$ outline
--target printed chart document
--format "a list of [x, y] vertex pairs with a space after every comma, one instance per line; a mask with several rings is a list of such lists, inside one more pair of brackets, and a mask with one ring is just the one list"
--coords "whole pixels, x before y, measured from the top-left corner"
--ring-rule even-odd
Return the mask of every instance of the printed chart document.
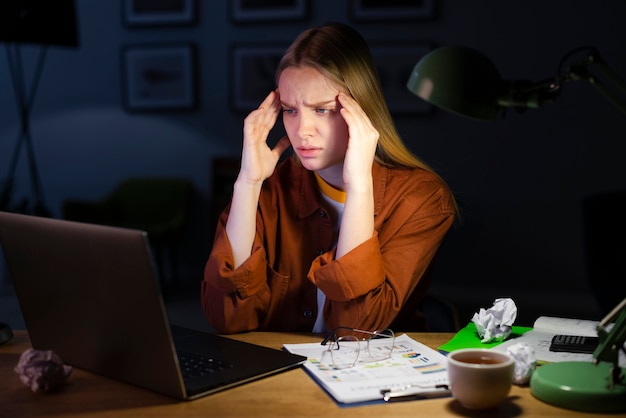
[[[505, 341], [492, 349], [499, 351], [506, 352], [507, 348], [520, 342], [527, 342], [535, 351], [537, 361], [548, 362], [576, 361], [591, 362], [593, 359], [593, 354], [588, 354], [561, 352], [553, 352], [549, 350], [551, 340], [554, 335], [572, 335], [594, 337], [598, 337], [597, 328], [599, 321], [555, 317], [541, 316], [535, 322], [532, 330], [525, 333], [519, 337]], [[622, 351], [619, 356], [619, 362], [621, 367], [626, 367], [626, 357]]]
[[[303, 364], [307, 370], [328, 393], [339, 403], [355, 403], [384, 399], [381, 390], [388, 389], [399, 389], [407, 387], [416, 388], [425, 392], [430, 392], [438, 385], [448, 385], [447, 364], [447, 358], [440, 353], [410, 338], [405, 333], [395, 339], [394, 348], [389, 359], [377, 362], [359, 361], [353, 368], [337, 369], [320, 362], [323, 352], [329, 348], [318, 343], [296, 344], [285, 344], [284, 348], [293, 353], [303, 355], [309, 359]], [[385, 339], [371, 340], [370, 344], [385, 344]], [[364, 341], [362, 351], [367, 351]]]

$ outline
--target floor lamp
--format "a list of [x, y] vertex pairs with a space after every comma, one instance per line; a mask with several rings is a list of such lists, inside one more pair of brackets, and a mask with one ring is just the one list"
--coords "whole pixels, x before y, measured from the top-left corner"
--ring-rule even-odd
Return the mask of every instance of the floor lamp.
[[[7, 175], [0, 196], [0, 210], [10, 210], [14, 189], [15, 175], [22, 148], [26, 147], [26, 154], [35, 202], [33, 212], [38, 215], [49, 216], [49, 212], [45, 205], [42, 185], [37, 165], [32, 137], [30, 117], [49, 46], [78, 47], [77, 27], [74, 0], [51, 1], [47, 0], [6, 0], [0, 3], [0, 42], [6, 43], [7, 62], [20, 118], [20, 129], [12, 152]], [[25, 78], [22, 50], [23, 44], [35, 44], [39, 48], [32, 80], [28, 82]], [[23, 212], [27, 208], [20, 208]]]

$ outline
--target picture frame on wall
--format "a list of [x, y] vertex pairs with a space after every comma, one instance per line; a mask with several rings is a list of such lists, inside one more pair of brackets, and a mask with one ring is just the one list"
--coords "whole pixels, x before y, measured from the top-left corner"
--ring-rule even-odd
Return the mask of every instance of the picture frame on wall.
[[432, 111], [432, 105], [412, 93], [407, 89], [406, 84], [416, 63], [425, 55], [433, 49], [432, 45], [426, 43], [422, 44], [408, 44], [404, 45], [380, 43], [372, 43], [370, 47], [380, 79], [383, 91], [389, 110], [393, 116], [410, 115], [429, 115]]
[[348, 0], [349, 4], [349, 14], [352, 20], [359, 21], [382, 21], [405, 20], [429, 20], [435, 17], [435, 0], [413, 0], [409, 1], [405, 0]]
[[197, 105], [196, 82], [196, 55], [195, 46], [191, 43], [182, 43], [160, 44], [139, 44], [123, 46], [121, 51], [123, 95], [124, 105], [127, 110], [132, 111], [193, 110]]
[[257, 108], [269, 93], [276, 88], [275, 73], [278, 64], [288, 45], [284, 44], [236, 44], [231, 47], [230, 53], [231, 79], [230, 94], [231, 108], [237, 112], [247, 113]]
[[124, 24], [130, 27], [153, 26], [178, 26], [191, 25], [196, 22], [197, 10], [197, 0], [121, 0], [122, 4], [122, 15]]
[[229, 0], [230, 14], [232, 21], [239, 23], [260, 22], [299, 21], [304, 20], [308, 17], [310, 0]]

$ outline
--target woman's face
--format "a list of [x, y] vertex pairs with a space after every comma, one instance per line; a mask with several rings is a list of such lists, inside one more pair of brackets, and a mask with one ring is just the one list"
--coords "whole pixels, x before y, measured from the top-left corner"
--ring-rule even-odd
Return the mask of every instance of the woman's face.
[[339, 90], [332, 82], [315, 69], [308, 67], [301, 68], [289, 67], [282, 72], [279, 78], [278, 87], [283, 114], [283, 123], [294, 151], [305, 168], [315, 171], [324, 170], [333, 167], [341, 168], [346, 152], [348, 144], [348, 127], [340, 112], [341, 107], [337, 98]]

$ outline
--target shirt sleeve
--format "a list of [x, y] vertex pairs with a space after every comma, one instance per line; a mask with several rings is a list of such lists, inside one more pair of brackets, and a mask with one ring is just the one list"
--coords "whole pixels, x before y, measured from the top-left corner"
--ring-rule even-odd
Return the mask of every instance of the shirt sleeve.
[[378, 234], [376, 230], [373, 236], [339, 259], [335, 260], [335, 250], [325, 253], [314, 260], [309, 273], [309, 278], [317, 287], [321, 289], [328, 298], [338, 302], [347, 302], [363, 295], [382, 284], [385, 279], [385, 274], [382, 256], [378, 240]]
[[240, 266], [235, 269], [229, 241], [224, 229], [220, 227], [214, 242], [214, 246], [205, 268], [204, 280], [201, 287], [202, 297], [202, 307], [209, 322], [219, 333], [228, 334], [248, 331], [258, 329], [261, 320], [268, 312], [270, 297], [270, 290], [266, 276], [267, 272], [264, 249], [255, 243], [251, 256]]
[[340, 325], [366, 329], [380, 329], [388, 327], [425, 275], [454, 219], [454, 211], [450, 207], [442, 210], [440, 199], [446, 196], [438, 195], [418, 210], [413, 209], [410, 216], [405, 216], [409, 209], [405, 208], [405, 213], [396, 214], [396, 220], [389, 219], [378, 227], [372, 237], [339, 259], [334, 260], [334, 253], [327, 253], [315, 259], [311, 267], [308, 278], [326, 294], [327, 298], [324, 314], [326, 325], [330, 330]]

